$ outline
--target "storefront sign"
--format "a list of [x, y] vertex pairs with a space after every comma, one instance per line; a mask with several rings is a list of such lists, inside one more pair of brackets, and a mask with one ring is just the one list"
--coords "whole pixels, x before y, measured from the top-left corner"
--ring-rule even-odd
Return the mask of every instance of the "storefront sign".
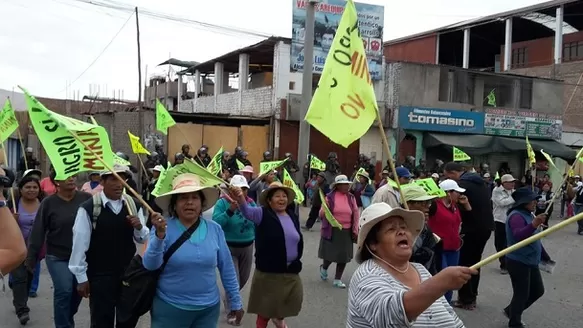
[[486, 110], [484, 126], [485, 134], [493, 135], [517, 137], [525, 137], [525, 136], [550, 139], [561, 139], [562, 131], [562, 120], [560, 116], [556, 115], [547, 114], [528, 111], [516, 111], [497, 109]]
[[484, 130], [484, 114], [476, 112], [416, 107], [401, 106], [399, 109], [399, 128], [414, 130], [458, 133], [475, 134], [482, 134]]

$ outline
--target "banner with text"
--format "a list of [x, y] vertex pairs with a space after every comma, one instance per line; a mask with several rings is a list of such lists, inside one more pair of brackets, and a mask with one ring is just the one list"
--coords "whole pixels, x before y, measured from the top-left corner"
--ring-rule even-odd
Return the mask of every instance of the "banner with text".
[[516, 137], [531, 137], [560, 140], [562, 136], [562, 120], [560, 116], [556, 115], [532, 112], [533, 111], [518, 111], [498, 109], [490, 109], [486, 111], [484, 124], [485, 134], [492, 135]]
[[[366, 54], [369, 69], [372, 80], [381, 80], [383, 48], [384, 10], [383, 6], [359, 3], [354, 3], [358, 14], [358, 23]], [[327, 0], [316, 4], [314, 38], [314, 61], [313, 72], [318, 74], [322, 73], [327, 55], [332, 43], [346, 4], [346, 0]], [[291, 50], [291, 71], [303, 71], [304, 61], [304, 51], [305, 25], [307, 0], [293, 0], [293, 16]]]
[[414, 130], [443, 132], [473, 134], [482, 134], [484, 130], [484, 114], [476, 112], [455, 110], [415, 107], [401, 106], [399, 110], [398, 118], [399, 128]]

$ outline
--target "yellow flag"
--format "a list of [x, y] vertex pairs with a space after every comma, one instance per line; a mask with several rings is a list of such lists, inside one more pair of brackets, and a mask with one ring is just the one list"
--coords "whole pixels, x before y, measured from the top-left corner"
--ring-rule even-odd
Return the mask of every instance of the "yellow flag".
[[15, 116], [14, 110], [10, 101], [10, 99], [7, 99], [1, 112], [0, 113], [0, 141], [3, 142], [9, 138], [13, 132], [14, 132], [19, 128], [18, 122]]
[[150, 155], [150, 153], [140, 142], [140, 138], [134, 135], [128, 130], [128, 134], [131, 144], [132, 150], [134, 154], [145, 154]]
[[222, 156], [224, 151], [222, 145], [221, 147], [213, 157], [210, 162], [207, 166], [206, 169], [211, 173], [215, 175], [220, 175], [218, 174], [222, 172]]
[[282, 183], [286, 186], [293, 189], [296, 195], [295, 198], [295, 202], [299, 204], [302, 204], [305, 198], [302, 192], [297, 185], [293, 180], [286, 169], [283, 169], [283, 179]]
[[472, 158], [468, 155], [463, 151], [456, 147], [453, 147], [453, 161], [464, 161], [469, 160]]
[[311, 155], [310, 164], [310, 168], [313, 169], [317, 170], [322, 172], [326, 170], [326, 164], [315, 156], [313, 155]]
[[535, 165], [536, 163], [536, 159], [534, 151], [529, 141], [528, 136], [526, 136], [527, 155], [528, 155], [529, 162], [531, 165]]
[[322, 189], [319, 189], [319, 196], [321, 200], [322, 207], [324, 210], [325, 219], [327, 220], [332, 227], [337, 228], [341, 230], [343, 229], [342, 225], [337, 221], [331, 212], [327, 205], [325, 197], [322, 191]]
[[558, 169], [554, 163], [550, 155], [549, 155], [543, 151], [543, 149], [540, 150], [540, 151], [551, 166], [558, 170]]
[[358, 19], [356, 10], [352, 0], [348, 0], [331, 48], [327, 56], [321, 78], [305, 118], [309, 123], [332, 141], [346, 147], [364, 135], [369, 129], [378, 114], [377, 103], [370, 75], [362, 39], [358, 27]]

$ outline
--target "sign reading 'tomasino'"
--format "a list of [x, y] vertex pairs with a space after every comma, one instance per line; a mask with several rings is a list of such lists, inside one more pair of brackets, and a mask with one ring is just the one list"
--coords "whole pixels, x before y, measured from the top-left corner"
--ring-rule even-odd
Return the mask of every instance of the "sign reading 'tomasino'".
[[484, 114], [475, 112], [454, 110], [400, 106], [399, 109], [399, 128], [414, 130], [472, 134], [482, 134], [484, 131]]

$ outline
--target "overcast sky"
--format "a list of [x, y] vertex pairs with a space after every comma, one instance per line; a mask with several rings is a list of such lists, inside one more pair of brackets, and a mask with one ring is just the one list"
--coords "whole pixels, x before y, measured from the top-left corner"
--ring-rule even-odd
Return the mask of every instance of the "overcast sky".
[[[1, 11], [0, 28], [0, 88], [10, 90], [17, 85], [23, 85], [36, 95], [57, 98], [72, 97], [78, 90], [81, 96], [89, 94], [91, 84], [94, 95], [99, 85], [100, 95], [112, 97], [114, 90], [122, 90], [125, 99], [137, 99], [138, 85], [135, 17], [128, 21], [131, 12], [92, 6], [78, 0], [0, 0]], [[145, 0], [100, 0], [115, 5], [136, 6], [152, 12], [272, 35], [291, 37], [292, 0], [213, 0], [209, 1], [167, 0], [163, 1]], [[140, 15], [143, 75], [147, 71], [148, 75], [165, 72], [166, 68], [154, 67], [171, 56], [183, 60], [204, 61], [245, 46], [258, 42], [261, 38], [243, 34], [234, 34], [199, 26], [195, 24], [160, 19]], [[413, 0], [401, 1], [365, 0], [366, 4], [391, 4], [385, 7], [385, 20], [384, 41], [465, 20], [543, 2], [534, 0]], [[127, 21], [126, 25], [104, 53], [89, 67]]]

